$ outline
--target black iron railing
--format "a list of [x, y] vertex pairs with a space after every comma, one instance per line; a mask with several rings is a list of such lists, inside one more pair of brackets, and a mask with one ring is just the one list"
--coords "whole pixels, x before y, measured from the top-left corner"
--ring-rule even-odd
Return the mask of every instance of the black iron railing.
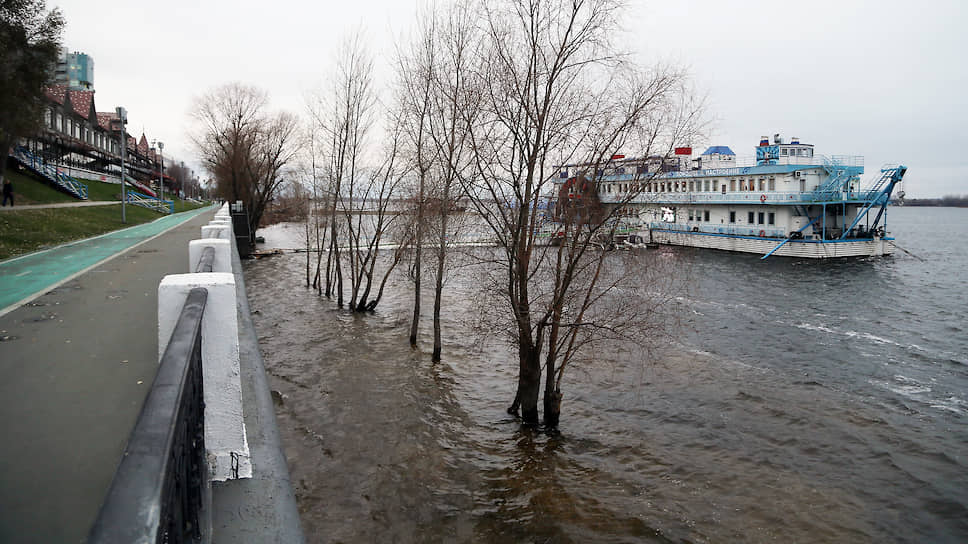
[[175, 543], [198, 541], [201, 536], [199, 518], [205, 481], [204, 408], [201, 357], [201, 325], [208, 294], [205, 288], [195, 288], [190, 291], [159, 366], [157, 375], [140, 414], [97, 520], [89, 536], [89, 543], [119, 543], [140, 542]]
[[195, 271], [197, 273], [209, 273], [213, 271], [213, 267], [215, 254], [215, 248], [211, 246], [206, 246], [203, 250], [198, 264]]

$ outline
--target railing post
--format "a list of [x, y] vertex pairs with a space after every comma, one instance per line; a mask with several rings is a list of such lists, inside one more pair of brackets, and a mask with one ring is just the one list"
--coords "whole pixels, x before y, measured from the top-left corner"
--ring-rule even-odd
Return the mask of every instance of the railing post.
[[243, 419], [235, 279], [233, 273], [196, 273], [165, 276], [158, 288], [159, 353], [163, 353], [171, 333], [171, 329], [189, 290], [198, 287], [206, 288], [209, 294], [208, 305], [202, 321], [202, 352], [205, 399], [205, 440], [211, 479], [215, 481], [251, 477], [251, 465]]
[[189, 246], [189, 270], [196, 271], [198, 264], [205, 247], [213, 247], [215, 254], [211, 272], [219, 272], [232, 273], [231, 241], [227, 239], [204, 238], [190, 241]]

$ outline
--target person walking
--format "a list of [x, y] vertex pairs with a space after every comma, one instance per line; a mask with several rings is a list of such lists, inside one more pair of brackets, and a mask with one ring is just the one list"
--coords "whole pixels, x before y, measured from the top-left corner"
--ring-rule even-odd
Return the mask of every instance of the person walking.
[[4, 178], [3, 183], [3, 190], [2, 188], [3, 198], [2, 205], [4, 208], [7, 204], [9, 198], [11, 208], [14, 206], [14, 196], [13, 191], [12, 184], [9, 179]]

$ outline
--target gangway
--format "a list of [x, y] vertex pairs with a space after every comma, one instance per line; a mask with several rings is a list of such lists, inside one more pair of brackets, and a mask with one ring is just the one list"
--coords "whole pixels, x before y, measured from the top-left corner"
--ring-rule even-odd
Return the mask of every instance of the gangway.
[[905, 165], [885, 165], [881, 170], [881, 176], [870, 190], [866, 191], [862, 198], [868, 203], [859, 211], [850, 227], [845, 229], [840, 238], [844, 239], [869, 212], [875, 206], [881, 207], [869, 229], [876, 229], [886, 209], [895, 186], [902, 181], [907, 169]]

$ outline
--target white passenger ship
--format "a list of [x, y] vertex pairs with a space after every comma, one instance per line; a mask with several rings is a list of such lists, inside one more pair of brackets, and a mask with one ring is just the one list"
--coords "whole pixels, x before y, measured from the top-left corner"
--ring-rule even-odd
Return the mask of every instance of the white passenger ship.
[[726, 146], [712, 146], [695, 159], [690, 148], [677, 148], [673, 159], [628, 159], [617, 155], [591, 177], [586, 164], [563, 167], [559, 181], [558, 203], [594, 202], [604, 210], [619, 207], [618, 213], [637, 226], [637, 233], [652, 242], [733, 251], [806, 258], [827, 258], [888, 255], [896, 249], [887, 231], [886, 207], [896, 186], [901, 182], [907, 167], [899, 165], [885, 166], [870, 187], [861, 187], [860, 175], [864, 172], [863, 157], [816, 155], [813, 145], [801, 143], [796, 137], [786, 144], [777, 134], [772, 143], [764, 136], [756, 148], [756, 159], [747, 166], [739, 166], [735, 153]]

